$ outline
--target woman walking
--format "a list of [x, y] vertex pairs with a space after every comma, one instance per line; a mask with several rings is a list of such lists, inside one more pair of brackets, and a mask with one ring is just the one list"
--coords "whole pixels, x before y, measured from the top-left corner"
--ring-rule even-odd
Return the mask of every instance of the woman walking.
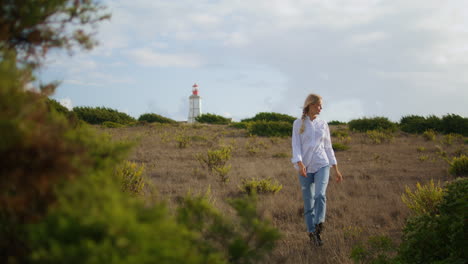
[[292, 152], [293, 156], [291, 160], [299, 173], [298, 177], [301, 186], [304, 205], [304, 216], [310, 240], [317, 246], [324, 245], [320, 235], [323, 231], [326, 211], [326, 189], [328, 184], [330, 172], [330, 167], [334, 168], [337, 183], [342, 181], [342, 175], [339, 170], [332, 146], [328, 123], [318, 117], [322, 109], [322, 99], [319, 95], [311, 94], [306, 98], [303, 108], [303, 113], [301, 119], [294, 120], [292, 135]]

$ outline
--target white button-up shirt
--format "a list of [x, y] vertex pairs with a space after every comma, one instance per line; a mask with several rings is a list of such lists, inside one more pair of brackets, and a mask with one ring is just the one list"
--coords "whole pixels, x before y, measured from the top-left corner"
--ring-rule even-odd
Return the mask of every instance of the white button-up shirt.
[[307, 115], [304, 121], [304, 132], [300, 135], [300, 129], [303, 121], [300, 119], [295, 120], [293, 124], [292, 139], [292, 157], [291, 161], [294, 165], [296, 169], [299, 169], [297, 162], [302, 161], [306, 168], [308, 173], [316, 173], [320, 168], [337, 164], [334, 152], [332, 147], [329, 129], [327, 122], [316, 117], [312, 122]]

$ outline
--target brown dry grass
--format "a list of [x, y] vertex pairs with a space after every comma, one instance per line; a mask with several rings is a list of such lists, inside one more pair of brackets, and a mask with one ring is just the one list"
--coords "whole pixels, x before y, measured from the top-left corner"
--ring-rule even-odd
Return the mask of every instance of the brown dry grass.
[[[340, 184], [330, 181], [327, 193], [327, 210], [326, 229], [324, 234], [325, 244], [322, 248], [315, 248], [308, 243], [302, 212], [302, 199], [297, 174], [290, 162], [291, 138], [271, 138], [249, 137], [245, 131], [224, 126], [179, 124], [175, 125], [162, 125], [158, 124], [139, 127], [102, 129], [116, 139], [137, 139], [138, 144], [128, 160], [145, 164], [147, 177], [155, 184], [159, 199], [167, 200], [170, 206], [175, 206], [180, 198], [190, 193], [205, 193], [207, 189], [211, 188], [211, 198], [218, 210], [230, 212], [226, 199], [241, 195], [239, 188], [242, 178], [265, 178], [270, 177], [283, 185], [283, 189], [275, 195], [264, 195], [259, 197], [259, 210], [282, 232], [282, 238], [268, 261], [274, 263], [352, 263], [349, 258], [350, 250], [356, 242], [363, 241], [370, 235], [385, 234], [398, 241], [408, 211], [400, 199], [406, 185], [412, 187], [418, 182], [425, 183], [431, 179], [442, 182], [452, 178], [447, 173], [448, 164], [441, 156], [441, 149], [449, 157], [458, 151], [466, 151], [462, 141], [447, 146], [441, 143], [443, 137], [439, 135], [436, 141], [425, 141], [422, 136], [410, 135], [398, 132], [390, 143], [372, 144], [365, 133], [349, 133], [351, 138], [349, 151], [335, 152], [345, 181]], [[196, 159], [195, 155], [222, 145], [232, 145], [233, 149], [228, 183], [222, 184], [216, 175], [209, 174]], [[176, 138], [179, 134], [191, 137], [190, 144], [185, 148], [179, 148]], [[331, 126], [331, 131], [339, 128]]]

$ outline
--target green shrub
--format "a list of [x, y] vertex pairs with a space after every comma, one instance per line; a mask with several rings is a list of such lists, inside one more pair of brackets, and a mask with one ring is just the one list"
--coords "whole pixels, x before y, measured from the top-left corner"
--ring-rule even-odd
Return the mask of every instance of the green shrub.
[[441, 122], [442, 131], [444, 134], [448, 134], [452, 133], [456, 134], [460, 134], [464, 136], [468, 136], [468, 118], [465, 118], [458, 115], [452, 114], [447, 114], [442, 117]]
[[428, 184], [421, 186], [420, 182], [416, 184], [416, 189], [413, 193], [407, 185], [405, 190], [406, 194], [403, 194], [401, 198], [404, 204], [411, 210], [413, 214], [417, 215], [426, 214], [434, 216], [438, 213], [438, 207], [442, 199], [443, 191], [439, 184], [435, 185], [432, 179]]
[[348, 122], [349, 129], [352, 130], [356, 131], [365, 132], [371, 130], [376, 130], [381, 131], [383, 130], [396, 131], [398, 125], [392, 122], [387, 118], [385, 117], [372, 117], [374, 118], [369, 118], [355, 119]]
[[223, 117], [223, 116], [207, 113], [208, 114], [203, 114], [201, 115], [196, 117], [195, 120], [200, 123], [217, 124], [229, 124], [231, 121], [231, 119]]
[[461, 157], [454, 157], [450, 163], [449, 173], [455, 176], [468, 176], [468, 157], [464, 155], [459, 156]]
[[441, 133], [446, 134], [453, 133], [460, 134], [466, 136], [468, 135], [468, 119], [454, 114], [448, 114], [440, 118], [433, 115], [427, 117], [418, 116], [414, 115], [408, 116], [403, 117], [400, 121], [400, 126], [401, 130], [410, 133], [423, 133], [424, 131], [431, 130]]
[[348, 145], [337, 142], [336, 143], [332, 143], [332, 147], [334, 151], [344, 151], [349, 149], [351, 147]]
[[435, 134], [434, 130], [430, 129], [425, 131], [424, 130], [423, 137], [426, 141], [435, 141], [436, 137], [436, 132]]
[[251, 194], [265, 194], [270, 193], [274, 194], [278, 192], [282, 189], [282, 185], [281, 185], [277, 182], [272, 182], [272, 178], [261, 179], [251, 178], [250, 180], [244, 179], [240, 180], [242, 185], [240, 187], [241, 191], [246, 193], [250, 195]]
[[288, 158], [289, 156], [289, 154], [288, 153], [280, 152], [281, 153], [276, 153], [271, 156], [274, 158]]
[[145, 179], [143, 175], [144, 169], [144, 165], [138, 165], [137, 163], [126, 161], [124, 163], [116, 168], [115, 173], [120, 181], [122, 182], [121, 188], [123, 192], [129, 193], [133, 195], [142, 195], [144, 190], [145, 185], [147, 184]]
[[401, 118], [400, 123], [400, 129], [405, 132], [412, 133], [422, 133], [428, 130], [439, 131], [437, 132], [442, 132], [442, 125], [441, 120], [439, 117], [432, 115], [426, 118], [426, 117], [414, 115], [409, 115], [411, 116], [406, 116]]
[[345, 125], [348, 123], [335, 120], [333, 120], [327, 123], [330, 125]]
[[192, 137], [181, 134], [178, 134], [175, 138], [175, 140], [177, 144], [178, 148], [186, 148], [190, 143], [192, 139]]
[[90, 124], [101, 124], [106, 121], [109, 121], [125, 125], [135, 121], [135, 119], [127, 114], [118, 111], [113, 109], [102, 107], [74, 107], [73, 110], [77, 115], [80, 119]]
[[372, 130], [370, 130], [366, 132], [367, 137], [371, 140], [371, 143], [376, 144], [387, 143], [392, 141], [394, 137], [392, 133], [388, 131]]
[[291, 136], [292, 130], [292, 124], [288, 122], [280, 121], [253, 121], [255, 122], [250, 122], [248, 128], [248, 132], [252, 135], [267, 137], [284, 137]]
[[109, 121], [106, 121], [102, 123], [102, 127], [103, 126], [107, 128], [117, 128], [124, 127], [124, 125], [117, 123]]
[[203, 167], [205, 167], [212, 173], [216, 173], [220, 178], [221, 182], [226, 183], [228, 180], [227, 174], [230, 172], [231, 166], [225, 164], [230, 160], [231, 156], [232, 148], [231, 146], [224, 146], [219, 149], [208, 150], [206, 154], [199, 153], [195, 157]]
[[466, 250], [466, 220], [468, 217], [467, 203], [468, 204], [468, 178], [460, 178], [451, 182], [444, 188], [443, 197], [437, 209], [438, 215], [421, 214], [415, 215], [409, 218], [403, 231], [404, 232], [399, 250], [399, 257], [402, 263], [465, 263], [468, 258], [468, 253]]
[[138, 121], [145, 121], [149, 123], [176, 123], [176, 121], [172, 119], [166, 117], [153, 113], [146, 113], [139, 116]]
[[388, 264], [395, 263], [395, 260], [393, 256], [395, 251], [396, 251], [396, 247], [389, 237], [381, 235], [382, 236], [373, 236], [369, 237], [366, 244], [360, 244], [353, 247], [350, 257], [356, 264], [360, 263], [373, 264]]
[[[265, 220], [261, 218], [257, 211], [257, 204], [255, 196], [249, 196], [242, 198], [228, 200], [229, 205], [235, 210], [236, 217], [232, 219], [227, 218], [226, 212], [221, 213], [214, 208], [206, 196], [190, 196], [185, 198], [178, 210], [177, 215], [177, 219], [179, 223], [183, 223], [195, 236], [189, 240], [192, 245], [198, 252], [202, 252], [206, 256], [203, 260], [207, 263], [263, 263], [262, 259], [267, 258], [276, 245], [276, 242], [280, 237], [278, 230]], [[191, 263], [185, 261], [179, 263]]]
[[346, 129], [341, 129], [331, 132], [331, 136], [334, 137], [341, 138], [345, 138], [349, 136], [349, 131]]
[[292, 124], [296, 119], [297, 118], [284, 114], [277, 113], [271, 112], [261, 112], [252, 117], [253, 118], [242, 119], [241, 122], [251, 122], [262, 121], [281, 122], [285, 122], [290, 123]]
[[250, 123], [246, 122], [233, 122], [228, 126], [231, 127], [241, 129], [248, 129], [248, 124]]
[[[34, 222], [38, 223], [42, 222], [52, 208], [56, 208], [59, 199], [55, 190], [61, 190], [66, 185], [71, 185], [76, 181], [88, 175], [108, 170], [126, 155], [130, 147], [128, 143], [112, 143], [109, 136], [98, 135], [87, 125], [73, 123], [62, 114], [57, 111], [51, 111], [48, 104], [46, 95], [41, 93], [28, 91], [21, 85], [21, 81], [28, 73], [23, 70], [18, 69], [16, 60], [8, 55], [2, 54], [0, 58], [0, 134], [0, 165], [2, 169], [0, 181], [0, 263], [24, 263], [36, 248], [29, 240], [29, 232], [26, 226]], [[78, 212], [86, 216], [87, 211]]]

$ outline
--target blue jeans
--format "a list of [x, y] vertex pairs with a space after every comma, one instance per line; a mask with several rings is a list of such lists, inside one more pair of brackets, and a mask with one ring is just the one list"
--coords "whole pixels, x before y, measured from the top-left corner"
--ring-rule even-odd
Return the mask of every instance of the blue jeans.
[[325, 222], [326, 204], [326, 191], [329, 179], [330, 169], [329, 165], [321, 168], [315, 173], [307, 173], [307, 178], [299, 174], [299, 179], [301, 186], [304, 204], [304, 214], [307, 230], [309, 232], [315, 232], [315, 225]]

